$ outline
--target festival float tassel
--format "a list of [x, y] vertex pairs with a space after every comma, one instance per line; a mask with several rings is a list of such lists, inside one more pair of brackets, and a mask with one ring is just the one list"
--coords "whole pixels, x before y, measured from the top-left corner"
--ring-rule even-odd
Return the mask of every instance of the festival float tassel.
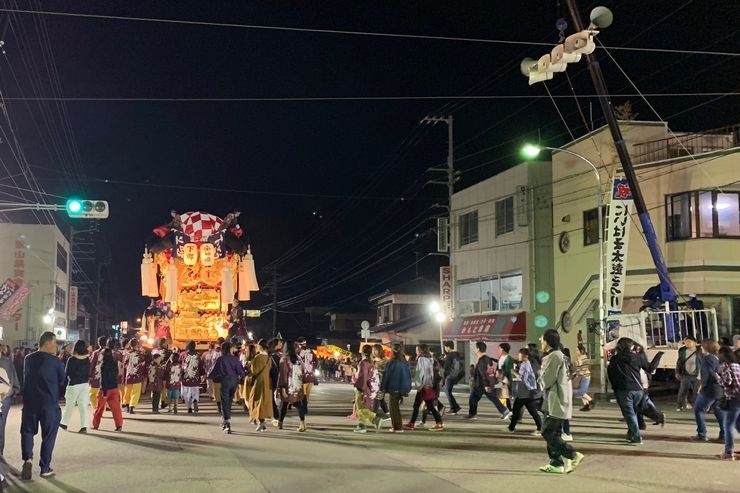
[[242, 257], [239, 265], [238, 288], [238, 299], [241, 301], [246, 301], [250, 300], [250, 291], [260, 291], [256, 277], [254, 261], [250, 247], [248, 247], [247, 253]]
[[165, 286], [166, 284], [165, 302], [173, 304], [177, 302], [177, 296], [178, 292], [177, 285], [177, 271], [176, 267], [171, 260], [167, 268], [166, 275]]
[[233, 302], [234, 297], [233, 274], [230, 266], [226, 265], [222, 270], [221, 291], [220, 290], [221, 298], [221, 304], [223, 309], [227, 308], [229, 304]]
[[145, 253], [144, 251], [141, 267], [141, 288], [142, 296], [154, 298], [159, 296], [157, 287], [156, 266], [153, 261], [152, 255], [145, 246]]

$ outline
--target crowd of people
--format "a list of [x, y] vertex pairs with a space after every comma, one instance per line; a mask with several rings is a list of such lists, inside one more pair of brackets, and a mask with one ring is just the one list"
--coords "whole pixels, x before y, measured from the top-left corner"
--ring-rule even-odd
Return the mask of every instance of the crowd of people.
[[[76, 408], [79, 418], [79, 434], [99, 429], [104, 412], [111, 412], [115, 431], [122, 432], [125, 414], [135, 414], [143, 392], [151, 396], [151, 413], [169, 412], [177, 414], [181, 405], [189, 414], [198, 415], [202, 394], [216, 402], [223, 432], [230, 435], [234, 405], [243, 407], [258, 432], [266, 432], [269, 425], [282, 430], [290, 409], [297, 411], [299, 432], [305, 432], [309, 400], [318, 375], [322, 375], [322, 365], [303, 337], [291, 343], [278, 338], [246, 345], [239, 340], [220, 340], [201, 354], [191, 341], [180, 351], [162, 338], [154, 349], [142, 348], [137, 340], [99, 338], [94, 349], [81, 340], [59, 350], [54, 334], [46, 331], [19, 367], [4, 342], [0, 340], [0, 455], [3, 451], [7, 412], [17, 394], [24, 393], [21, 419], [22, 479], [31, 479], [34, 437], [41, 429], [40, 476], [54, 476], [51, 460], [58, 429], [68, 430]], [[432, 431], [445, 431], [445, 414], [458, 415], [462, 410], [453, 393], [454, 387], [468, 376], [470, 388], [466, 420], [477, 420], [478, 403], [484, 396], [492, 403], [510, 432], [516, 432], [525, 408], [536, 425], [531, 433], [545, 439], [550, 461], [539, 469], [545, 473], [566, 474], [576, 469], [585, 456], [573, 448], [570, 427], [574, 401], [580, 400], [582, 413], [590, 411], [597, 404], [589, 394], [590, 360], [583, 345], [578, 345], [575, 359], [561, 343], [558, 331], [548, 329], [537, 344], [530, 344], [512, 355], [509, 343], [498, 344], [495, 359], [488, 356], [485, 342], [475, 342], [475, 363], [468, 369], [451, 341], [444, 343], [444, 355], [435, 355], [425, 343], [416, 346], [413, 370], [403, 345], [394, 345], [390, 359], [381, 344], [363, 346], [359, 360], [347, 362], [349, 382], [354, 386], [352, 418], [358, 422], [353, 431], [361, 434], [389, 423], [389, 432], [402, 433], [425, 427]], [[734, 432], [740, 428], [740, 342], [735, 350], [712, 340], [697, 341], [688, 336], [679, 354], [675, 377], [680, 381], [677, 410], [692, 408], [698, 429], [692, 440], [709, 441], [705, 414], [714, 413], [719, 429], [717, 441], [723, 443], [722, 460], [735, 460]], [[646, 417], [662, 427], [666, 419], [648, 393], [649, 379], [655, 369], [639, 344], [628, 338], [620, 338], [608, 366], [609, 381], [627, 427], [626, 442], [640, 446]], [[400, 404], [416, 388], [409, 421], [403, 422]], [[58, 405], [64, 392], [64, 412]], [[425, 425], [428, 415], [434, 419], [433, 425]], [[439, 399], [444, 393], [448, 407]]]

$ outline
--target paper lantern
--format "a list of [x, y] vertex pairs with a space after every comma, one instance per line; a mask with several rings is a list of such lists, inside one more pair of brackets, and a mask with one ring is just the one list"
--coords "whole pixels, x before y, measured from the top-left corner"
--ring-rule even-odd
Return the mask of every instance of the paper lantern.
[[231, 268], [227, 265], [222, 269], [221, 292], [221, 304], [224, 309], [226, 308], [228, 304], [233, 302], [234, 297], [233, 274]]
[[200, 256], [201, 264], [205, 267], [209, 267], [213, 266], [216, 254], [216, 250], [214, 245], [210, 243], [203, 243], [200, 248]]
[[184, 263], [189, 266], [192, 266], [196, 264], [198, 260], [198, 246], [194, 243], [187, 243], [182, 246], [182, 250], [181, 255]]
[[146, 247], [144, 252], [141, 267], [141, 286], [142, 296], [155, 298], [159, 296], [157, 287], [156, 264], [154, 264], [152, 255]]
[[177, 270], [174, 264], [171, 260], [168, 266], [165, 277], [166, 292], [164, 301], [173, 304], [177, 302], [178, 289], [177, 282]]
[[251, 249], [248, 248], [247, 253], [242, 257], [239, 265], [238, 280], [238, 299], [241, 301], [246, 301], [250, 300], [250, 291], [258, 291], [259, 288], [256, 277], [254, 261], [253, 257], [251, 253]]

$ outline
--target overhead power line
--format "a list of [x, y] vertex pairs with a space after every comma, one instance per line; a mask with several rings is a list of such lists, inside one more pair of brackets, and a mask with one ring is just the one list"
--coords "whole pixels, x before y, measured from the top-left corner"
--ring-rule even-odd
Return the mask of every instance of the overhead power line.
[[[5, 101], [54, 101], [77, 102], [216, 102], [288, 102], [339, 101], [384, 101], [417, 100], [491, 100], [551, 99], [549, 95], [521, 94], [519, 95], [448, 95], [426, 96], [354, 96], [278, 97], [42, 97], [25, 96], [15, 97], [5, 97]], [[740, 95], [740, 92], [678, 92], [674, 93], [653, 93], [645, 94], [633, 93], [611, 94], [610, 97], [701, 97], [734, 96]], [[597, 94], [578, 94], [576, 98], [596, 98]], [[557, 99], [572, 99], [574, 95], [551, 95]]]
[[[65, 17], [70, 17], [137, 22], [157, 23], [198, 26], [274, 31], [315, 33], [337, 35], [363, 36], [406, 39], [412, 39], [508, 45], [549, 46], [553, 47], [553, 43], [465, 37], [424, 35], [331, 29], [306, 28], [282, 26], [274, 26], [234, 23], [189, 20], [110, 15], [53, 11], [13, 9], [0, 9], [0, 12]], [[608, 47], [608, 49], [630, 51], [664, 53], [674, 53], [682, 55], [691, 54], [697, 54], [715, 56], [740, 56], [738, 52], [706, 52], [693, 50], [637, 47]]]

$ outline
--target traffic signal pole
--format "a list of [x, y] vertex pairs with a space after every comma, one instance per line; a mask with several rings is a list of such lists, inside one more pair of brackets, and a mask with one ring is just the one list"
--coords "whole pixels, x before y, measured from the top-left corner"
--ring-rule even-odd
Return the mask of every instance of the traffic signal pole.
[[[606, 120], [626, 178], [629, 186], [648, 247], [660, 281], [660, 287], [662, 300], [670, 302], [671, 310], [675, 310], [677, 295], [670, 280], [667, 266], [664, 260], [650, 215], [645, 203], [628, 150], [612, 108], [604, 77], [597, 59], [593, 54], [586, 54], [589, 70], [598, 98], [601, 107]], [[565, 0], [577, 31], [584, 31], [584, 26], [576, 5], [575, 0]], [[667, 317], [668, 333], [673, 333], [672, 318]]]

